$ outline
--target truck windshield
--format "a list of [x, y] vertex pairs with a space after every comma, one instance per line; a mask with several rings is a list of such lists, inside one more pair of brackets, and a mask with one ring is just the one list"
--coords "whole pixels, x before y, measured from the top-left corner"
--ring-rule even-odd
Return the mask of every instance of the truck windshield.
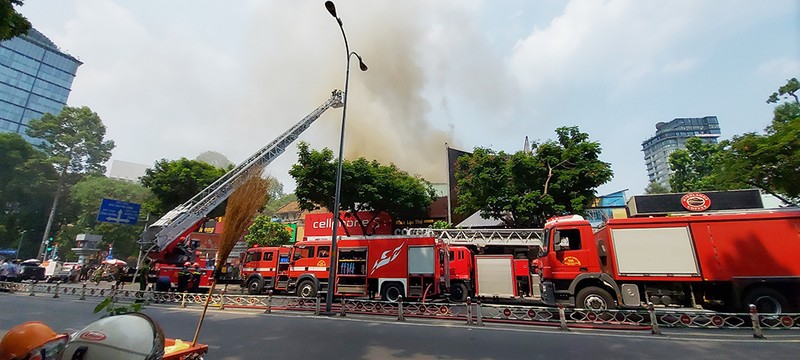
[[540, 250], [540, 257], [541, 257], [547, 254], [549, 250], [549, 245], [551, 234], [551, 229], [546, 229], [545, 232], [544, 236], [542, 240], [542, 247]]

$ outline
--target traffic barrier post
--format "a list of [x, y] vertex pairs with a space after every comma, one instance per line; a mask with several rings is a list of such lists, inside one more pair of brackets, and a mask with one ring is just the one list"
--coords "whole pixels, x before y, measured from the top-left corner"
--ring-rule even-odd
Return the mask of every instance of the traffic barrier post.
[[86, 298], [85, 299], [86, 285], [87, 287], [86, 282], [83, 282], [81, 290], [81, 295], [79, 299], [80, 300], [85, 300]]
[[466, 303], [466, 309], [467, 325], [473, 325], [472, 312], [472, 307], [471, 298], [467, 296]]
[[264, 312], [264, 314], [269, 314], [271, 313], [272, 301], [273, 291], [271, 290], [269, 290], [266, 302], [266, 308]]
[[560, 321], [560, 325], [559, 329], [565, 331], [569, 331], [569, 329], [567, 325], [566, 320], [565, 310], [563, 305], [559, 304], [558, 307], [559, 317]]
[[53, 298], [59, 298], [59, 294], [58, 293], [59, 291], [60, 281], [56, 281], [55, 291], [54, 294]]
[[402, 322], [406, 321], [405, 320], [404, 317], [403, 302], [403, 298], [401, 294], [398, 299], [398, 316], [397, 321]]
[[315, 310], [314, 315], [320, 315], [320, 308], [321, 298], [320, 294], [317, 294], [316, 299], [315, 306]]
[[477, 300], [476, 305], [476, 312], [477, 326], [483, 326], [482, 315], [481, 305], [481, 301], [479, 300]]
[[182, 300], [181, 298], [181, 303], [180, 307], [182, 308], [186, 308], [186, 300], [187, 292], [185, 291], [181, 294]]
[[651, 334], [657, 335], [661, 335], [661, 332], [658, 324], [658, 320], [655, 313], [654, 304], [651, 302], [648, 303], [648, 307], [647, 309], [649, 314], [651, 327]]
[[760, 317], [754, 304], [749, 304], [749, 311], [752, 324], [753, 332], [753, 337], [759, 339], [764, 339], [765, 337], [762, 329], [760, 323]]
[[340, 311], [340, 317], [346, 317], [345, 300], [345, 298], [343, 297], [341, 298]]
[[30, 285], [30, 291], [29, 296], [35, 296], [35, 292], [34, 294], [35, 288], [35, 282], [32, 282]]

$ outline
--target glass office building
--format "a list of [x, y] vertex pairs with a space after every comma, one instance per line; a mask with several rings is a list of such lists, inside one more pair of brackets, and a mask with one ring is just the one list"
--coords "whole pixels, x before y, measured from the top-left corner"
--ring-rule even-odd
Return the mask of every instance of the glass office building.
[[669, 177], [671, 173], [669, 166], [669, 155], [677, 149], [685, 149], [685, 141], [691, 137], [698, 137], [712, 143], [716, 143], [721, 133], [717, 116], [707, 116], [700, 118], [676, 118], [669, 122], [660, 122], [656, 124], [656, 134], [642, 143], [642, 148], [650, 182], [656, 182], [669, 188]]
[[33, 144], [39, 144], [41, 140], [30, 138], [26, 133], [28, 122], [32, 119], [37, 119], [45, 113], [58, 114], [66, 104], [77, 69], [82, 63], [74, 57], [62, 51], [49, 39], [38, 31], [32, 28], [27, 34], [0, 42], [0, 132], [18, 133]]

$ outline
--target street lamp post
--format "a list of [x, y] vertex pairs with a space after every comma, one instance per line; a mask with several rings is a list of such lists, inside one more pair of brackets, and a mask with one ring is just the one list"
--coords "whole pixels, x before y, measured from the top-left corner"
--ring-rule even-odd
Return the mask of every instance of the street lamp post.
[[19, 254], [20, 252], [21, 246], [23, 239], [24, 234], [28, 231], [27, 230], [23, 230], [20, 235], [20, 237], [18, 245], [16, 252], [16, 258], [20, 258]]
[[335, 6], [332, 1], [326, 1], [325, 6], [328, 11], [336, 20], [340, 28], [344, 40], [346, 52], [346, 74], [344, 92], [343, 105], [337, 170], [332, 225], [332, 243], [330, 257], [328, 284], [326, 295], [325, 314], [328, 315], [332, 314], [332, 309], [333, 295], [335, 287], [335, 276], [337, 269], [337, 249], [341, 187], [343, 153], [345, 129], [345, 122], [346, 118], [349, 81], [350, 63], [353, 54], [358, 58], [360, 70], [365, 72], [368, 68], [364, 63], [360, 55], [350, 51], [342, 21], [337, 15]]

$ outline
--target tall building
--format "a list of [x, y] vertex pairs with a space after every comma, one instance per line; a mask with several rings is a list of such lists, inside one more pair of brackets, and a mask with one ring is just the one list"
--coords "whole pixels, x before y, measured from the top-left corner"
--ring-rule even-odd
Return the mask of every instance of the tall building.
[[685, 148], [685, 141], [691, 137], [698, 137], [708, 142], [716, 143], [721, 133], [717, 116], [706, 116], [701, 118], [676, 118], [669, 122], [660, 122], [656, 124], [656, 134], [642, 143], [642, 149], [647, 168], [648, 176], [651, 182], [656, 182], [669, 188], [669, 177], [671, 173], [669, 165], [669, 155], [676, 150]]
[[74, 57], [62, 51], [49, 39], [37, 30], [32, 28], [27, 34], [0, 42], [0, 132], [18, 133], [34, 145], [42, 141], [26, 136], [27, 125], [30, 120], [39, 118], [45, 113], [58, 114], [66, 104], [77, 69], [82, 63]]

